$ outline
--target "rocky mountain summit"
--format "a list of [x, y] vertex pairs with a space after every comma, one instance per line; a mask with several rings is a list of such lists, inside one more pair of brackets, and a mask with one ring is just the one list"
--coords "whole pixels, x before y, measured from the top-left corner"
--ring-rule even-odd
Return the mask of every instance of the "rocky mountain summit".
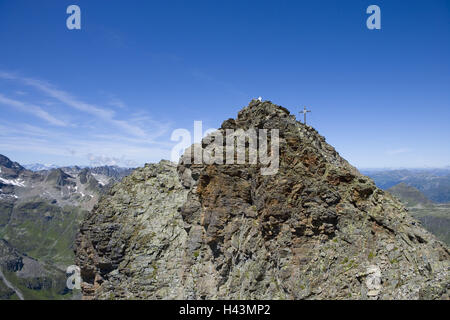
[[[192, 148], [187, 149], [177, 166], [167, 161], [139, 168], [112, 188], [85, 218], [76, 242], [76, 262], [81, 268], [83, 296], [87, 299], [449, 299], [449, 249], [423, 228], [419, 222], [410, 216], [402, 203], [388, 193], [376, 187], [371, 179], [361, 174], [337, 153], [314, 128], [300, 123], [284, 108], [266, 101], [253, 100], [239, 112], [237, 118], [226, 120], [217, 133], [225, 134], [227, 130], [279, 129], [279, 170], [273, 175], [261, 175], [262, 164], [195, 164]], [[203, 151], [215, 140], [205, 138], [202, 142]], [[246, 154], [250, 154], [249, 143], [245, 143]], [[275, 141], [275, 136], [268, 135], [269, 142]]]
[[11, 161], [10, 159], [0, 154], [0, 171], [5, 180], [5, 178], [17, 178], [20, 173], [25, 170], [19, 163]]

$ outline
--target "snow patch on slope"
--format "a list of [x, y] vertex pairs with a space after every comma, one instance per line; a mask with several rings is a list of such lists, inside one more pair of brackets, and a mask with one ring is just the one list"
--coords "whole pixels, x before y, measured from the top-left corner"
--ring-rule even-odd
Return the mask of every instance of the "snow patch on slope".
[[7, 184], [21, 187], [25, 187], [24, 181], [20, 179], [16, 179], [12, 180], [5, 179], [0, 177], [0, 182], [4, 183], [2, 184]]

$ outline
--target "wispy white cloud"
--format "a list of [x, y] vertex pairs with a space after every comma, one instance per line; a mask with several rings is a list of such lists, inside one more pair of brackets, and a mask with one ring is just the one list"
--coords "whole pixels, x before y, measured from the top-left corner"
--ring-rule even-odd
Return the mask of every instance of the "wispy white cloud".
[[108, 105], [122, 109], [126, 109], [127, 108], [127, 104], [125, 102], [113, 95], [109, 95], [109, 98]]
[[[162, 138], [172, 128], [170, 123], [153, 119], [146, 111], [133, 109], [113, 94], [109, 94], [104, 105], [88, 103], [46, 81], [25, 77], [17, 74], [0, 71], [0, 79], [21, 84], [27, 91], [27, 100], [42, 101], [40, 105], [27, 103], [0, 94], [0, 103], [13, 107], [22, 112], [27, 112], [46, 121], [54, 126], [40, 126], [35, 123], [23, 123], [12, 122], [7, 119], [0, 119], [0, 149], [4, 152], [8, 150], [36, 155], [46, 155], [52, 158], [63, 158], [74, 163], [116, 164], [126, 166], [134, 166], [134, 164], [157, 161], [162, 158], [169, 158], [172, 142]], [[56, 110], [65, 120], [57, 119], [50, 110]], [[116, 111], [105, 106], [116, 106]]]
[[[104, 139], [93, 137], [78, 138], [65, 134], [56, 135], [31, 128], [26, 128], [21, 133], [19, 129], [0, 125], [0, 130], [7, 129], [6, 133], [0, 132], [0, 150], [12, 152], [25, 151], [30, 154], [45, 155], [49, 155], [55, 158], [65, 157], [70, 159], [68, 164], [113, 165], [126, 166], [130, 166], [134, 167], [145, 163], [158, 161], [163, 158], [169, 159], [170, 155], [170, 149], [163, 146], [134, 144], [127, 141], [115, 140], [108, 137]], [[39, 158], [35, 158], [33, 162], [39, 162]]]
[[3, 71], [0, 70], [0, 78], [9, 80], [13, 80], [16, 79], [16, 75], [12, 73]]
[[117, 166], [135, 167], [138, 165], [136, 161], [128, 159], [124, 156], [120, 157], [112, 157], [104, 155], [102, 155], [88, 154], [88, 158], [91, 166], [103, 166], [105, 165], [112, 166], [116, 165]]
[[65, 121], [58, 119], [51, 115], [40, 107], [32, 104], [25, 103], [21, 101], [5, 97], [4, 95], [0, 93], [0, 104], [6, 105], [12, 107], [16, 109], [33, 115], [44, 120], [53, 125], [60, 126], [66, 126], [68, 125]]
[[64, 91], [56, 89], [54, 86], [47, 82], [41, 80], [24, 77], [19, 76], [13, 73], [3, 72], [5, 71], [0, 71], [0, 78], [8, 80], [16, 80], [35, 88], [46, 94], [51, 97], [79, 110], [96, 116], [108, 118], [114, 115], [112, 111], [100, 108], [94, 105], [93, 105], [79, 101], [73, 97], [68, 93]]
[[3, 121], [0, 125], [0, 137], [4, 136], [6, 137], [13, 136], [17, 136], [46, 137], [50, 137], [54, 136], [54, 131], [47, 130], [36, 126], [25, 123], [20, 122], [13, 124], [8, 124]]
[[[109, 123], [118, 128], [123, 130], [129, 134], [143, 138], [148, 137], [149, 136], [147, 132], [135, 122], [131, 122], [124, 120], [115, 118], [115, 112], [113, 110], [93, 104], [87, 103], [76, 98], [68, 92], [58, 89], [48, 82], [27, 77], [22, 77], [15, 74], [2, 71], [0, 71], [0, 78], [10, 80], [15, 80], [32, 87], [52, 98], [70, 107], [93, 116], [101, 120]], [[162, 130], [161, 134], [165, 132], [165, 126], [155, 126], [151, 136], [155, 136], [155, 130]], [[116, 103], [121, 100], [117, 100]]]
[[397, 155], [411, 152], [412, 150], [409, 148], [400, 148], [396, 149], [388, 150], [385, 152], [389, 155]]

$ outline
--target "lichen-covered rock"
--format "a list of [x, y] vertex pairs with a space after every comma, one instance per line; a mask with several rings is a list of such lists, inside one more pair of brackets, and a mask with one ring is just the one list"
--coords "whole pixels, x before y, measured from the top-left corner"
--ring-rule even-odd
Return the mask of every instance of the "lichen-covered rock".
[[[229, 299], [448, 299], [449, 279], [449, 252], [447, 247], [424, 229], [407, 212], [400, 202], [374, 185], [373, 181], [362, 175], [346, 161], [312, 128], [300, 123], [285, 109], [272, 103], [253, 100], [236, 118], [225, 121], [219, 131], [225, 133], [225, 129], [278, 129], [280, 145], [279, 171], [272, 175], [261, 175], [261, 164], [194, 164], [193, 156], [187, 152], [181, 159], [177, 170], [167, 162], [139, 169], [114, 188], [85, 221], [78, 239], [77, 256], [82, 270], [84, 295], [88, 298]], [[207, 147], [211, 139], [204, 139], [202, 147]]]
[[101, 299], [118, 298], [127, 299], [131, 298], [172, 299], [184, 297], [181, 279], [184, 253], [182, 249], [186, 239], [186, 234], [178, 208], [183, 204], [186, 198], [187, 190], [182, 187], [176, 173], [176, 166], [168, 161], [162, 161], [158, 164], [145, 166], [136, 170], [111, 189], [108, 196], [103, 198], [83, 223], [77, 239], [77, 264], [81, 267], [82, 287], [85, 298], [97, 298]]

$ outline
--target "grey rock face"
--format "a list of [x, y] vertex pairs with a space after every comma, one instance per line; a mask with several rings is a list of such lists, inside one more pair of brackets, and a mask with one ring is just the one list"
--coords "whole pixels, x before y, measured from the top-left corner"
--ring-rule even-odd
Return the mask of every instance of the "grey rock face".
[[114, 298], [133, 298], [174, 299], [183, 297], [182, 277], [183, 251], [186, 235], [178, 208], [186, 201], [187, 190], [182, 187], [176, 173], [176, 166], [168, 161], [163, 161], [157, 165], [148, 165], [135, 171], [112, 188], [108, 197], [103, 198], [84, 223], [77, 240], [77, 262], [82, 268], [83, 288], [85, 296], [103, 299]]
[[6, 178], [16, 178], [21, 172], [25, 170], [21, 165], [16, 162], [11, 161], [10, 159], [0, 154], [0, 167], [3, 168], [2, 172], [2, 176]]
[[21, 270], [24, 264], [22, 255], [21, 255], [4, 240], [0, 238], [0, 268], [3, 268], [8, 271], [15, 272]]
[[[77, 259], [82, 271], [84, 298], [217, 299], [448, 299], [449, 277], [449, 252], [447, 247], [424, 229], [407, 212], [401, 203], [389, 194], [377, 188], [372, 180], [362, 175], [346, 161], [312, 128], [298, 122], [286, 109], [268, 102], [254, 100], [233, 119], [225, 121], [219, 131], [256, 128], [279, 129], [280, 159], [278, 174], [261, 176], [261, 165], [193, 164], [192, 154], [186, 153], [176, 168], [166, 161], [139, 169], [114, 187], [108, 197], [104, 197], [84, 222], [77, 243]], [[210, 142], [205, 139], [202, 146], [207, 147]]]

